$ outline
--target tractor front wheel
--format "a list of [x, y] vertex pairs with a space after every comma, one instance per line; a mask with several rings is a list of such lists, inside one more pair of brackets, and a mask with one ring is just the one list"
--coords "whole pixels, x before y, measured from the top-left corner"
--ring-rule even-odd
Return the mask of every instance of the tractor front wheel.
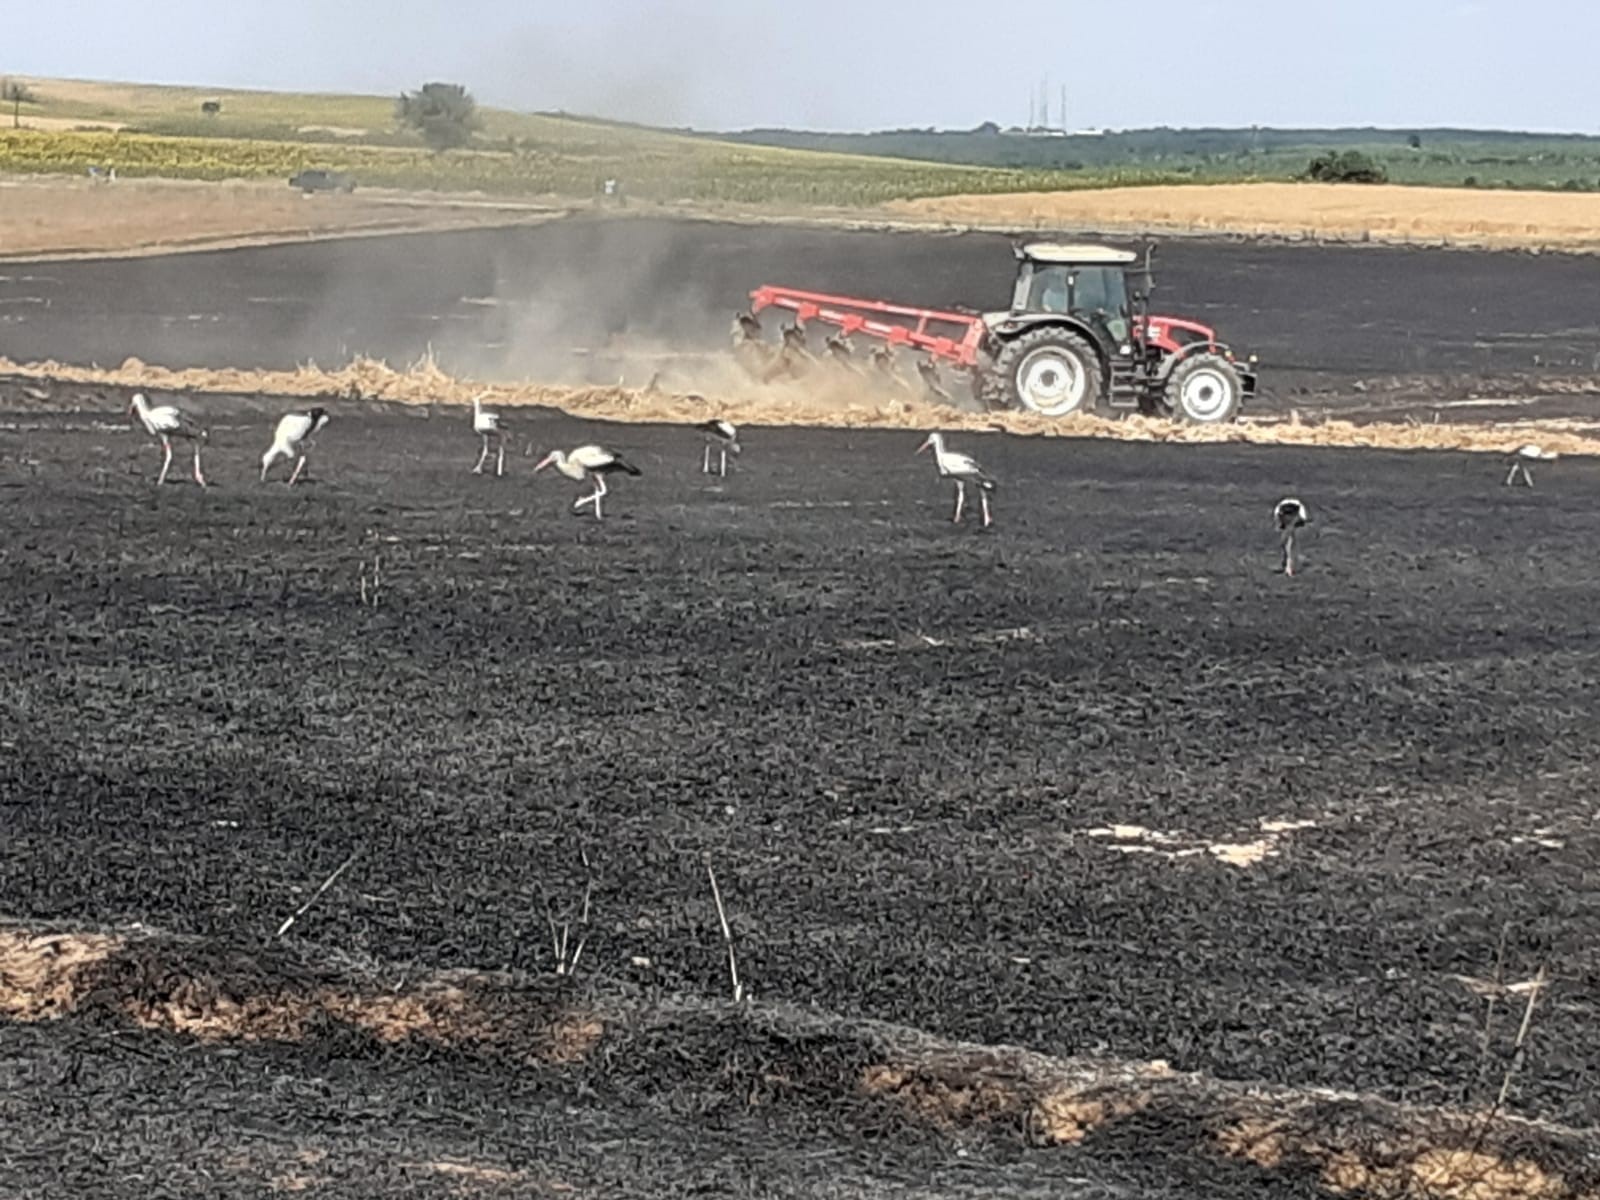
[[1099, 356], [1092, 344], [1082, 336], [1067, 329], [1047, 327], [1028, 331], [1007, 342], [996, 356], [994, 370], [1011, 404], [1047, 417], [1062, 417], [1095, 410], [1102, 391], [1102, 372]]
[[1177, 416], [1190, 423], [1203, 424], [1227, 423], [1236, 419], [1243, 401], [1243, 383], [1238, 370], [1226, 357], [1212, 353], [1200, 353], [1177, 364], [1169, 377], [1165, 391], [1166, 402]]

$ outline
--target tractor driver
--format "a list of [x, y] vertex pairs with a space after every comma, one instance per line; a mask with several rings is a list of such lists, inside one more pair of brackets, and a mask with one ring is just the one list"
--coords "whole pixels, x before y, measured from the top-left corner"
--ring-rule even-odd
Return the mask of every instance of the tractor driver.
[[1042, 312], [1064, 314], [1068, 312], [1071, 299], [1071, 292], [1068, 280], [1068, 272], [1060, 269], [1045, 271], [1045, 284], [1039, 295], [1039, 307]]

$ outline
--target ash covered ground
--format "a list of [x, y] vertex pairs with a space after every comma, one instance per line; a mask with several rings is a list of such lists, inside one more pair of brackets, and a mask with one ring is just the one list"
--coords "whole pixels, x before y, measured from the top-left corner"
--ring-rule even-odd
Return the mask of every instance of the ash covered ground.
[[[252, 482], [269, 416], [243, 403], [213, 412], [212, 490], [149, 482], [160, 458], [114, 416], [30, 417], [8, 424], [3, 554], [4, 913], [42, 928], [141, 925], [238, 946], [259, 946], [337, 865], [356, 860], [286, 937], [329, 952], [419, 969], [551, 970], [546, 908], [572, 909], [592, 867], [592, 923], [582, 971], [595, 987], [714, 999], [728, 980], [703, 859], [714, 862], [754, 997], [1053, 1054], [1155, 1059], [1227, 1080], [1353, 1089], [1407, 1102], [1450, 1105], [1497, 1089], [1521, 1006], [1502, 1001], [1484, 1055], [1482, 979], [1525, 980], [1546, 964], [1552, 979], [1512, 1095], [1516, 1113], [1593, 1125], [1595, 933], [1591, 678], [1596, 674], [1594, 465], [1578, 459], [1541, 467], [1536, 489], [1505, 489], [1485, 456], [1135, 445], [970, 435], [964, 441], [1002, 481], [992, 530], [950, 525], [950, 492], [905, 434], [753, 430], [732, 475], [707, 481], [691, 432], [524, 415], [505, 480], [469, 476], [477, 445], [463, 421], [376, 409], [329, 426], [304, 488]], [[70, 1128], [116, 1079], [172, 1104], [198, 1087], [225, 1109], [233, 1071], [280, 1069], [337, 1097], [392, 1069], [369, 1117], [387, 1129], [399, 1096], [472, 1088], [472, 1071], [362, 1057], [310, 1066], [290, 1048], [180, 1052], [162, 1043], [67, 1072], [72, 1024], [0, 1026], [24, 1098]], [[615, 484], [603, 524], [568, 513], [577, 485], [539, 475], [518, 449], [597, 437], [629, 454], [646, 473]], [[1313, 507], [1300, 576], [1281, 577], [1269, 512], [1289, 492]], [[552, 1122], [566, 1092], [501, 1081]], [[280, 1121], [313, 1120], [297, 1100], [283, 1099]]]

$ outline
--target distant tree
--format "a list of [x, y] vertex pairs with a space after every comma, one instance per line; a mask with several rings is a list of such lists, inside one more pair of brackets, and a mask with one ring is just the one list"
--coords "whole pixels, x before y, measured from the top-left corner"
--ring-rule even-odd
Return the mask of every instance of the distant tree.
[[1422, 141], [1419, 134], [1413, 133], [1408, 136], [1407, 143], [1410, 148], [1414, 150], [1420, 150], [1422, 147]]
[[985, 121], [975, 128], [974, 133], [982, 135], [995, 135], [1000, 133], [1000, 127], [995, 121]]
[[38, 99], [27, 85], [19, 81], [7, 80], [0, 84], [0, 101], [9, 102], [13, 107], [13, 128], [20, 128], [20, 104], [25, 103], [34, 103]]
[[210, 117], [215, 117], [221, 113], [223, 106], [220, 100], [211, 99], [202, 102], [200, 107], [203, 114]]
[[401, 93], [396, 106], [396, 117], [402, 124], [416, 130], [431, 148], [440, 152], [466, 145], [480, 125], [474, 98], [462, 85], [430, 81], [415, 93]]

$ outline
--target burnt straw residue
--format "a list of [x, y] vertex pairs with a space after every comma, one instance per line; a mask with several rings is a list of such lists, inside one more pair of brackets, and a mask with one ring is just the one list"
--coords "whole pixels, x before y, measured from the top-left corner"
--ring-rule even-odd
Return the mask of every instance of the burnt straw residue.
[[[443, 976], [327, 963], [282, 947], [245, 950], [146, 932], [37, 932], [14, 926], [0, 932], [0, 1010], [6, 1020], [110, 1027], [217, 1049], [240, 1043], [268, 1043], [327, 1062], [384, 1055], [401, 1071], [408, 1056], [463, 1055], [493, 1071], [533, 1071], [552, 1092], [581, 1088], [619, 1105], [685, 1104], [711, 1123], [791, 1110], [886, 1138], [950, 1138], [963, 1145], [1008, 1144], [1017, 1152], [1071, 1151], [1093, 1159], [1137, 1144], [1144, 1155], [1250, 1167], [1281, 1183], [1304, 1180], [1332, 1195], [1484, 1200], [1587, 1200], [1600, 1194], [1593, 1135], [1470, 1109], [1427, 1109], [1364, 1096], [1227, 1083], [1155, 1062], [1050, 1058], [1017, 1049], [945, 1042], [897, 1027], [778, 1005], [733, 1008], [710, 1000], [647, 998], [630, 991], [577, 990], [566, 980], [458, 971]], [[490, 1165], [433, 1164], [439, 1172], [495, 1185], [517, 1181], [516, 1173]], [[300, 1161], [308, 1169], [322, 1164], [315, 1154]]]

